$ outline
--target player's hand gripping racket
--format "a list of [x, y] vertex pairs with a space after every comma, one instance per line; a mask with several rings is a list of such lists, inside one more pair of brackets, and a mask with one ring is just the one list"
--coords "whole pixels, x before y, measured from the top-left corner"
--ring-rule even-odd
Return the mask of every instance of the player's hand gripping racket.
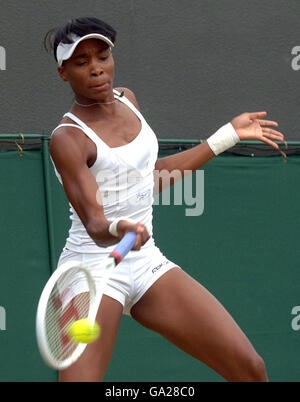
[[75, 342], [68, 334], [68, 330], [75, 321], [87, 318], [92, 325], [94, 324], [105, 286], [113, 269], [126, 255], [134, 246], [136, 239], [136, 234], [132, 232], [128, 232], [117, 245], [111, 253], [109, 257], [102, 261], [97, 266], [97, 271], [101, 277], [101, 286], [97, 286], [97, 291], [95, 282], [89, 270], [81, 264], [73, 261], [63, 264], [52, 274], [44, 288], [41, 295], [38, 306], [36, 320], [36, 332], [39, 349], [43, 358], [48, 365], [53, 368], [59, 370], [65, 369], [75, 362], [83, 352], [87, 344]]

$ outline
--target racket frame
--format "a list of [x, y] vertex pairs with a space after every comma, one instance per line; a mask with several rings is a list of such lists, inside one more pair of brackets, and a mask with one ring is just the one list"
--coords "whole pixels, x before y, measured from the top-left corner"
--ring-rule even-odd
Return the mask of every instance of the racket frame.
[[46, 363], [51, 367], [55, 369], [62, 370], [67, 368], [75, 362], [83, 352], [87, 345], [87, 344], [80, 342], [69, 358], [60, 361], [54, 358], [51, 352], [47, 341], [46, 330], [46, 322], [45, 318], [48, 301], [53, 288], [60, 276], [64, 274], [69, 270], [75, 268], [82, 270], [86, 276], [89, 288], [90, 298], [88, 318], [92, 325], [94, 324], [99, 306], [101, 301], [105, 286], [113, 269], [118, 265], [133, 247], [136, 240], [136, 233], [132, 232], [128, 232], [116, 246], [107, 258], [99, 263], [99, 267], [101, 266], [105, 267], [106, 271], [101, 280], [101, 289], [97, 288], [94, 280], [88, 269], [79, 261], [68, 261], [58, 267], [51, 276], [45, 286], [40, 297], [37, 310], [36, 319], [36, 333], [38, 345], [41, 354]]
[[95, 316], [96, 290], [95, 283], [87, 268], [84, 267], [80, 261], [68, 261], [61, 265], [51, 276], [45, 286], [40, 297], [37, 310], [36, 319], [36, 335], [39, 349], [42, 356], [46, 363], [51, 367], [58, 370], [62, 370], [65, 369], [75, 362], [83, 352], [87, 345], [84, 343], [78, 343], [78, 345], [69, 358], [63, 360], [59, 360], [54, 357], [49, 347], [47, 339], [46, 321], [45, 319], [47, 307], [52, 290], [61, 276], [65, 274], [66, 272], [75, 268], [82, 271], [86, 276], [89, 289], [90, 299], [90, 303], [88, 317], [87, 317], [91, 322], [93, 324], [95, 320]]

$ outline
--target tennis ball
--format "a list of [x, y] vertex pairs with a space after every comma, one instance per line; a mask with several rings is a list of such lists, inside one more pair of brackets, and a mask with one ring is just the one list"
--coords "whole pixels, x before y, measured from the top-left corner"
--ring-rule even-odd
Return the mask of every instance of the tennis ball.
[[74, 322], [70, 325], [68, 332], [69, 337], [75, 342], [78, 343], [89, 343], [93, 342], [99, 337], [100, 333], [100, 328], [97, 322], [93, 324], [91, 324], [89, 320], [86, 318], [85, 319], [81, 319]]

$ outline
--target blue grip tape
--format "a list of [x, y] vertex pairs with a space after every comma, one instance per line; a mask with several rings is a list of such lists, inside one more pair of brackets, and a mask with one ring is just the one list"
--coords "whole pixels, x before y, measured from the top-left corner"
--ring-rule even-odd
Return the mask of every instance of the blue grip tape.
[[122, 239], [115, 248], [112, 253], [118, 253], [121, 257], [122, 260], [126, 255], [133, 247], [136, 241], [136, 233], [132, 232], [128, 232]]

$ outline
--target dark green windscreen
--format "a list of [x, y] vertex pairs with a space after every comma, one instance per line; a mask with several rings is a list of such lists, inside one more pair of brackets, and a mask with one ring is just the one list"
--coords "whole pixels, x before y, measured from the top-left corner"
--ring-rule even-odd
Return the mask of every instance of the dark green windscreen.
[[[204, 172], [204, 212], [199, 216], [186, 216], [188, 205], [154, 205], [154, 231], [157, 244], [165, 254], [210, 290], [223, 304], [242, 328], [266, 363], [270, 381], [300, 381], [299, 355], [300, 333], [292, 328], [292, 308], [300, 304], [300, 277], [299, 216], [300, 194], [299, 190], [300, 160], [298, 156], [290, 156], [285, 164], [281, 156], [251, 157], [224, 155], [216, 158], [206, 165]], [[24, 151], [22, 157], [14, 151], [0, 153], [0, 166], [1, 210], [0, 219], [1, 235], [0, 306], [6, 310], [6, 330], [0, 330], [0, 381], [56, 381], [56, 373], [46, 367], [38, 352], [35, 335], [35, 313], [40, 293], [51, 271], [49, 264], [49, 253], [42, 156], [42, 151]], [[212, 370], [185, 354], [156, 334], [142, 327], [129, 317], [124, 315], [111, 363], [105, 377], [105, 381], [223, 381]], [[55, 259], [59, 256], [69, 228], [68, 207], [62, 187], [58, 182], [50, 165], [51, 186], [50, 190], [53, 212]]]

